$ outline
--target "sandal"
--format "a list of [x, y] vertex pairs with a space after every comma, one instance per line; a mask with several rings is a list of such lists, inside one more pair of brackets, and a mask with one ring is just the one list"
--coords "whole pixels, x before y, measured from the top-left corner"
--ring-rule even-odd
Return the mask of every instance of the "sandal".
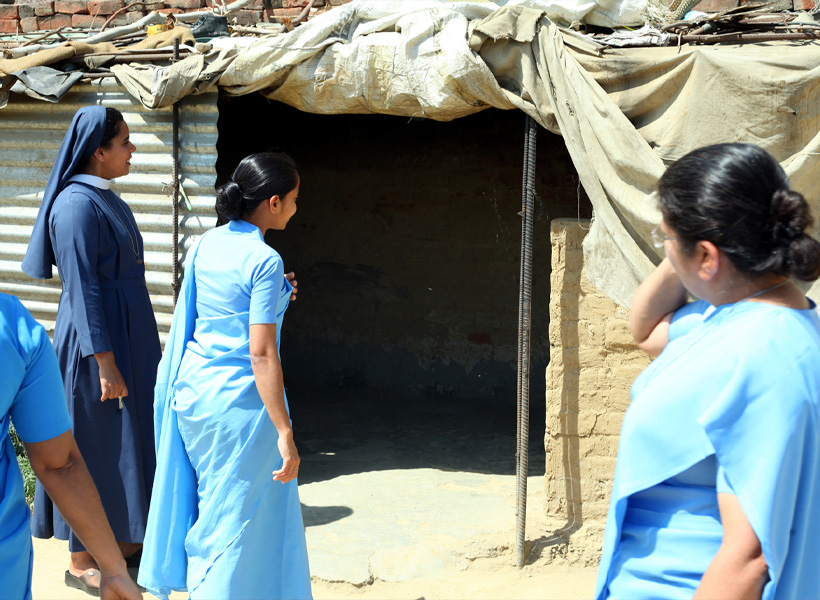
[[89, 569], [79, 576], [73, 575], [68, 569], [65, 573], [65, 584], [69, 587], [78, 589], [94, 597], [99, 597], [100, 593], [99, 587], [91, 584], [91, 578], [95, 576], [101, 577], [98, 569]]

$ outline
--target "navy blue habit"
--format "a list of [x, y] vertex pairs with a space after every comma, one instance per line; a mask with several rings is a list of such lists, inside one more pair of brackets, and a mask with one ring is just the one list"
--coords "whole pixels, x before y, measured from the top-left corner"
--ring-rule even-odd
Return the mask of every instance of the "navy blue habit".
[[[100, 144], [105, 126], [105, 107], [96, 106], [79, 109], [65, 137], [49, 179], [22, 269], [34, 278], [51, 278], [51, 264], [57, 265], [63, 288], [58, 308], [53, 342], [61, 369], [68, 409], [72, 419], [74, 436], [98, 490], [117, 542], [139, 543], [143, 541], [156, 462], [153, 435], [153, 393], [161, 349], [155, 319], [146, 284], [143, 241], [129, 206], [108, 187], [110, 181], [77, 173]], [[70, 552], [85, 550], [38, 482], [31, 527], [34, 537], [68, 539]], [[98, 365], [93, 354], [112, 351], [129, 393], [120, 404], [116, 398], [102, 402]]]

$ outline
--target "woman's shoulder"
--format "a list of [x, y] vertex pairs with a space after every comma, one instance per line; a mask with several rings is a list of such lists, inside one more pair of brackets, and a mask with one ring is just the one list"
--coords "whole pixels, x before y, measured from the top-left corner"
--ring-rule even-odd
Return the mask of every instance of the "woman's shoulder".
[[820, 320], [815, 307], [803, 310], [762, 303], [745, 303], [741, 316], [734, 324], [730, 336], [736, 351], [749, 361], [771, 369], [779, 365], [816, 371], [816, 375], [820, 383]]
[[99, 214], [99, 209], [94, 201], [99, 195], [94, 189], [88, 186], [77, 183], [69, 183], [56, 197], [51, 209], [52, 219], [54, 215], [62, 215], [69, 211], [74, 215], [80, 214], [95, 215]]
[[256, 269], [262, 266], [274, 266], [282, 261], [281, 256], [258, 235], [253, 235], [243, 231], [236, 231], [226, 224], [214, 228], [204, 233], [200, 242], [199, 254], [206, 257], [207, 262], [215, 261], [227, 261], [244, 268]]
[[0, 292], [0, 335], [5, 338], [5, 342], [10, 342], [21, 352], [22, 346], [28, 346], [33, 342], [39, 343], [40, 338], [46, 335], [43, 326], [38, 323], [17, 297]]

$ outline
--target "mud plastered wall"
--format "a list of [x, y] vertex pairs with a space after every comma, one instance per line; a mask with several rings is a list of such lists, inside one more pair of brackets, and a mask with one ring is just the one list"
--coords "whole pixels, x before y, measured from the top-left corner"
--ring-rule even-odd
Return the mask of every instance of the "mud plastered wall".
[[551, 552], [564, 557], [574, 564], [595, 565], [599, 560], [617, 453], [621, 423], [630, 399], [630, 387], [635, 378], [650, 362], [649, 357], [635, 346], [628, 325], [628, 311], [606, 297], [590, 285], [585, 276], [582, 243], [589, 227], [589, 220], [559, 219], [551, 223], [552, 264], [549, 331], [550, 361], [546, 373], [546, 512], [550, 526], [557, 535], [558, 543], [551, 546]]

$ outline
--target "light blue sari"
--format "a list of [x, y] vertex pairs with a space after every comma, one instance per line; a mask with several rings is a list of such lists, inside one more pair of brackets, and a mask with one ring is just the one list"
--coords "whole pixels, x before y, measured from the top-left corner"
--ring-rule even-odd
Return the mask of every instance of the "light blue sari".
[[276, 432], [257, 391], [250, 361], [249, 324], [276, 322], [278, 343], [282, 320], [292, 288], [284, 279], [281, 257], [266, 245], [258, 228], [243, 221], [235, 221], [207, 233], [191, 253], [183, 291], [180, 297], [158, 377], [155, 408], [158, 464], [139, 579], [140, 584], [162, 598], [173, 589], [187, 589], [193, 599], [311, 598], [310, 581], [304, 531], [296, 480], [286, 484], [272, 481], [272, 472], [281, 466]]
[[[816, 598], [820, 589], [820, 537], [820, 399], [820, 322], [813, 301], [810, 309], [800, 310], [749, 301], [712, 308], [700, 300], [680, 310], [670, 328], [670, 341], [660, 356], [636, 379], [632, 391], [632, 402], [624, 418], [595, 598], [691, 598], [723, 538], [717, 505], [717, 492], [734, 493], [761, 544], [769, 575], [761, 600]], [[713, 456], [719, 474], [697, 494], [685, 495], [683, 486], [668, 483]], [[636, 543], [634, 533], [642, 527], [644, 544]], [[711, 495], [712, 506], [700, 501]]]

